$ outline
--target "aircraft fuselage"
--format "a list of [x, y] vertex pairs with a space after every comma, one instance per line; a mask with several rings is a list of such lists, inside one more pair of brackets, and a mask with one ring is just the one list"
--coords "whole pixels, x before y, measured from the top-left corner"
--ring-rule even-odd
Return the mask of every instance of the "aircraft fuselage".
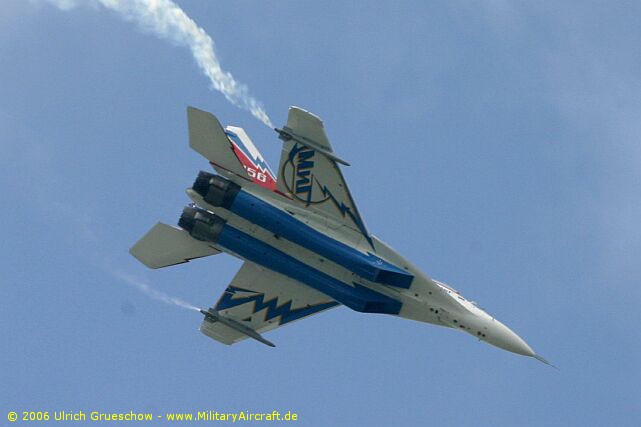
[[186, 191], [197, 206], [185, 207], [179, 225], [195, 238], [214, 245], [218, 249], [243, 260], [252, 262], [298, 281], [359, 312], [388, 314], [461, 330], [493, 345], [515, 353], [535, 357], [534, 351], [516, 334], [452, 288], [425, 275], [394, 250], [374, 236], [356, 242], [338, 228], [332, 227], [324, 217], [313, 215], [313, 211], [296, 209], [284, 200], [276, 204], [270, 198], [249, 192], [224, 178], [201, 172], [192, 189]]

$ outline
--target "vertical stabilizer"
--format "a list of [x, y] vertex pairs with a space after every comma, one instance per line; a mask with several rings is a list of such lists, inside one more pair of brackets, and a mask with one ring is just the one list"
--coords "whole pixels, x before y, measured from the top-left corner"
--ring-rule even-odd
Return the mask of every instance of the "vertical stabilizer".
[[276, 188], [276, 179], [274, 174], [269, 166], [259, 151], [253, 143], [245, 131], [241, 127], [226, 126], [225, 133], [232, 144], [234, 153], [246, 171], [249, 177], [257, 184], [274, 191]]

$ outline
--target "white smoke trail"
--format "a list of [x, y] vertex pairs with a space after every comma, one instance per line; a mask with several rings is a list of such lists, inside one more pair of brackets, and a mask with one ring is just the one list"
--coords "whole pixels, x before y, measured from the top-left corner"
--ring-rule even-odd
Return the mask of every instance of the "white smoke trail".
[[182, 308], [199, 311], [199, 308], [179, 298], [171, 296], [163, 292], [153, 288], [152, 286], [135, 276], [125, 272], [117, 270], [109, 269], [110, 273], [119, 279], [134, 287], [152, 298], [170, 305], [174, 305]]
[[100, 5], [119, 14], [123, 19], [135, 22], [143, 29], [151, 32], [161, 38], [167, 39], [179, 45], [188, 47], [201, 70], [210, 80], [213, 88], [221, 93], [234, 105], [249, 111], [255, 117], [269, 127], [273, 126], [261, 103], [249, 95], [247, 86], [236, 81], [232, 74], [222, 69], [216, 54], [212, 38], [187, 15], [180, 7], [171, 0], [45, 0], [53, 4], [62, 10], [69, 10], [78, 5]]

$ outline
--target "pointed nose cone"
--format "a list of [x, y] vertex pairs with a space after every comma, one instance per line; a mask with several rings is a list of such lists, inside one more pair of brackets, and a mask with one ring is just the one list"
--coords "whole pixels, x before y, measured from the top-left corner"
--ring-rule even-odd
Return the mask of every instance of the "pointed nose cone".
[[534, 357], [536, 354], [528, 344], [520, 337], [506, 326], [497, 320], [493, 320], [490, 328], [488, 328], [487, 336], [484, 338], [488, 343], [508, 351], [525, 356]]

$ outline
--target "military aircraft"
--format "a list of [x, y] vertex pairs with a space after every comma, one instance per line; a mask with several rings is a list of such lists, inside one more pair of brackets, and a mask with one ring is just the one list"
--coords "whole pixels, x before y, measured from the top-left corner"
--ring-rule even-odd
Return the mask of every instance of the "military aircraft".
[[149, 268], [161, 268], [224, 252], [241, 259], [244, 263], [215, 305], [200, 312], [205, 316], [200, 328], [202, 333], [228, 346], [249, 337], [273, 347], [261, 334], [284, 325], [341, 305], [361, 313], [382, 313], [460, 330], [499, 348], [547, 362], [513, 331], [448, 285], [428, 277], [389, 246], [368, 231], [341, 172], [340, 165], [349, 165], [335, 153], [319, 117], [298, 107], [290, 107], [286, 126], [276, 130], [283, 146], [278, 173], [274, 174], [256, 147], [242, 128], [230, 126], [223, 128], [216, 116], [189, 106], [187, 110], [190, 147], [206, 158], [217, 174], [201, 171], [187, 194], [192, 201], [183, 211], [176, 228], [159, 222], [131, 248], [130, 253]]

